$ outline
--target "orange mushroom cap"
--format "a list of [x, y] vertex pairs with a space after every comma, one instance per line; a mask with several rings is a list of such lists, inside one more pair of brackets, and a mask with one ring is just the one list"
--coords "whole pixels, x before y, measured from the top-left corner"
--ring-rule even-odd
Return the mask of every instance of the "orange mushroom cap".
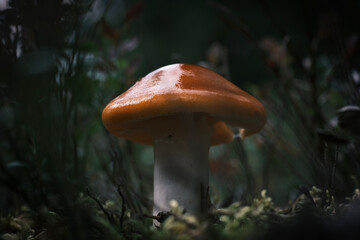
[[245, 137], [257, 132], [262, 128], [266, 121], [266, 112], [264, 107], [259, 101], [230, 82], [218, 74], [210, 70], [200, 66], [185, 64], [172, 64], [153, 71], [138, 81], [130, 88], [125, 92], [110, 102], [103, 111], [102, 116], [102, 120], [106, 128], [114, 135], [145, 144], [152, 144], [153, 140], [152, 132], [154, 128], [162, 128], [159, 119], [173, 116], [178, 113], [191, 113], [200, 112], [206, 114], [208, 121], [212, 127], [211, 145], [215, 145], [230, 142], [233, 138], [233, 132], [227, 127], [226, 123], [241, 128], [241, 136]]

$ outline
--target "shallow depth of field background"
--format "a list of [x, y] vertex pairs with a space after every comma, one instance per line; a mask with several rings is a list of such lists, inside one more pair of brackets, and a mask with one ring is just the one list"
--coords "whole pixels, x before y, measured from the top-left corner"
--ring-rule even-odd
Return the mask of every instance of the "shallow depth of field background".
[[[210, 188], [211, 200], [216, 207], [225, 207], [236, 201], [248, 201], [265, 188], [278, 206], [282, 206], [295, 199], [303, 188], [317, 187], [330, 190], [336, 200], [341, 201], [359, 187], [360, 173], [360, 123], [359, 110], [339, 110], [347, 106], [360, 106], [360, 34], [358, 30], [360, 5], [359, 1], [240, 1], [146, 1], [106, 0], [102, 1], [10, 0], [1, 2], [0, 23], [0, 216], [15, 214], [24, 205], [36, 211], [54, 211], [68, 217], [70, 228], [79, 229], [88, 223], [78, 220], [90, 218], [85, 208], [75, 207], [78, 199], [87, 193], [103, 201], [124, 202], [133, 213], [151, 214], [153, 151], [151, 147], [137, 144], [111, 136], [101, 124], [101, 112], [108, 102], [125, 91], [144, 75], [162, 66], [174, 63], [188, 63], [202, 65], [217, 72], [260, 100], [267, 109], [268, 121], [261, 132], [242, 141], [237, 139], [230, 144], [213, 147], [210, 152]], [[80, 233], [75, 239], [83, 239]]]

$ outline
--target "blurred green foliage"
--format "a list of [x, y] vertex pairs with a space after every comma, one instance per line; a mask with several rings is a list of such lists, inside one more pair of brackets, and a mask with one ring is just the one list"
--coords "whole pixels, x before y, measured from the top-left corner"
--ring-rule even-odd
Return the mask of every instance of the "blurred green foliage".
[[[267, 224], [269, 214], [281, 215], [287, 203], [295, 204], [301, 195], [315, 200], [310, 186], [318, 185], [321, 204], [320, 216], [330, 207], [348, 203], [345, 197], [350, 196], [359, 185], [360, 167], [360, 64], [358, 23], [360, 6], [358, 1], [337, 2], [279, 1], [189, 1], [71, 0], [9, 0], [0, 11], [0, 210], [1, 219], [0, 230], [3, 239], [168, 239], [178, 225], [185, 238], [214, 239], [234, 239], [241, 236], [248, 237], [259, 228], [257, 221]], [[150, 147], [136, 144], [108, 135], [101, 122], [101, 112], [106, 104], [135, 83], [137, 79], [162, 66], [178, 62], [203, 65], [223, 75], [237, 85], [255, 96], [267, 107], [268, 121], [262, 132], [243, 141], [236, 139], [230, 144], [213, 147], [210, 154], [211, 182], [210, 194], [214, 209], [227, 208], [226, 213], [211, 215], [212, 225], [207, 221], [180, 213], [169, 218], [160, 232], [151, 228], [152, 220], [143, 216], [151, 212], [153, 152]], [[256, 196], [264, 188], [272, 197], [271, 201], [264, 195]], [[255, 213], [260, 206], [265, 215]]]

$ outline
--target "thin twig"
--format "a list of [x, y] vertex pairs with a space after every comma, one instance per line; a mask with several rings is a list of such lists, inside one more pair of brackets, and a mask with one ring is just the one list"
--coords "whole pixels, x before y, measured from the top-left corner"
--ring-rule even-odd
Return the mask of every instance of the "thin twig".
[[150, 215], [144, 214], [141, 216], [157, 220], [159, 223], [163, 223], [169, 216], [173, 215], [172, 213], [168, 211], [169, 212], [159, 212], [157, 215], [157, 216]]
[[99, 207], [107, 217], [110, 223], [113, 224], [114, 222], [114, 220], [111, 214], [104, 208], [99, 199], [98, 199], [90, 194], [89, 188], [86, 188], [86, 191], [87, 195], [97, 203]]
[[123, 222], [125, 211], [125, 199], [121, 191], [121, 188], [119, 184], [117, 190], [121, 198], [122, 203], [121, 205], [121, 209], [120, 224], [121, 230], [123, 227]]
[[317, 206], [317, 205], [310, 193], [310, 192], [306, 186], [302, 185], [300, 185], [298, 189], [299, 189], [299, 191], [305, 195], [311, 202], [313, 204], [315, 205], [313, 206]]

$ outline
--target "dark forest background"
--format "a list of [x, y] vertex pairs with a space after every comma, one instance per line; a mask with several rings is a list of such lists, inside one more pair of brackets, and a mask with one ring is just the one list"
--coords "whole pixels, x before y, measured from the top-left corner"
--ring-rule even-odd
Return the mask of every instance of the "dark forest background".
[[[261, 132], [242, 141], [237, 139], [230, 144], [213, 147], [210, 152], [210, 186], [211, 201], [216, 208], [226, 208], [236, 201], [247, 205], [265, 188], [276, 206], [283, 207], [303, 194], [307, 196], [314, 185], [319, 189], [322, 207], [326, 207], [326, 194], [331, 195], [335, 203], [341, 204], [359, 188], [360, 172], [360, 13], [360, 1], [197, 1], [63, 0], [10, 0], [1, 2], [0, 22], [0, 231], [4, 239], [146, 239], [143, 228], [150, 229], [151, 220], [142, 216], [151, 213], [153, 151], [151, 147], [133, 143], [110, 135], [101, 124], [101, 112], [108, 102], [125, 91], [141, 77], [162, 66], [174, 63], [188, 63], [201, 65], [216, 71], [261, 101], [267, 109], [268, 121]], [[5, 238], [19, 235], [23, 238]]]

